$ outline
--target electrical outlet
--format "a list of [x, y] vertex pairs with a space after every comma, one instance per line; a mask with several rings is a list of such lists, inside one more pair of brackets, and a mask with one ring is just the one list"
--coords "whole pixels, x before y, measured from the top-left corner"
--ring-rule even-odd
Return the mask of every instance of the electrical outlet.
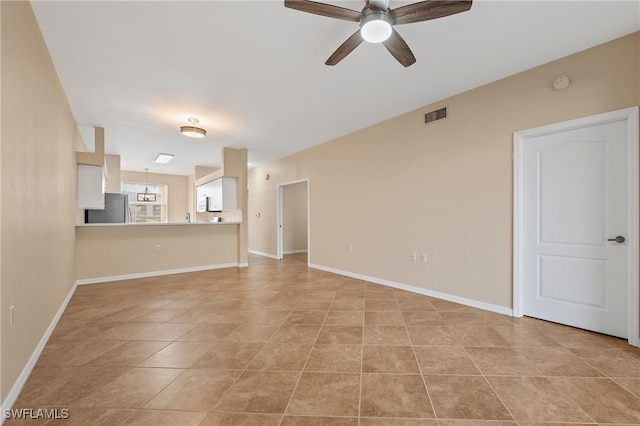
[[11, 305], [9, 309], [9, 319], [10, 327], [13, 327], [14, 323], [14, 305]]
[[158, 243], [155, 247], [155, 251], [158, 252], [162, 251], [161, 250], [161, 247]]
[[421, 253], [421, 262], [427, 262], [427, 254], [425, 253]]
[[348, 252], [352, 252], [352, 245], [350, 244], [346, 246], [348, 247], [347, 248]]
[[410, 258], [412, 261], [416, 261], [417, 259], [417, 254], [416, 252], [412, 252]]

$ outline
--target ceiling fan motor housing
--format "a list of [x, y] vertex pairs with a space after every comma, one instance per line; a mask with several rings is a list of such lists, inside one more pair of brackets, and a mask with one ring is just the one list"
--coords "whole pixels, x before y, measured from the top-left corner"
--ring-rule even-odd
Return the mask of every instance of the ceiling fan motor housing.
[[373, 43], [378, 43], [384, 41], [391, 35], [393, 22], [393, 18], [389, 15], [388, 10], [383, 10], [371, 7], [366, 7], [362, 12], [363, 16], [360, 22], [361, 34], [366, 41]]

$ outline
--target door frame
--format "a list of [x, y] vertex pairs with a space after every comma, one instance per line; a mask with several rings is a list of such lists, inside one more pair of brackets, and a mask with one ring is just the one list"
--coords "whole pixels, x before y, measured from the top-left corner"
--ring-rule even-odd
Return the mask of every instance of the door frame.
[[311, 243], [310, 234], [310, 191], [309, 178], [305, 178], [297, 180], [285, 182], [277, 184], [276, 198], [277, 208], [277, 224], [276, 222], [277, 230], [276, 229], [277, 237], [277, 247], [276, 258], [280, 260], [284, 258], [283, 248], [283, 191], [285, 186], [293, 185], [301, 183], [307, 183], [307, 259], [309, 264], [311, 257], [310, 241]]
[[628, 141], [628, 172], [627, 176], [628, 186], [628, 227], [629, 231], [628, 258], [628, 293], [628, 342], [634, 346], [640, 346], [639, 326], [640, 328], [638, 265], [639, 241], [639, 208], [638, 204], [639, 176], [638, 140], [639, 122], [639, 107], [628, 108], [521, 131], [514, 132], [513, 145], [514, 177], [513, 188], [514, 193], [513, 218], [513, 317], [520, 317], [524, 315], [524, 158], [524, 145], [527, 139], [585, 127], [623, 121], [627, 121]]

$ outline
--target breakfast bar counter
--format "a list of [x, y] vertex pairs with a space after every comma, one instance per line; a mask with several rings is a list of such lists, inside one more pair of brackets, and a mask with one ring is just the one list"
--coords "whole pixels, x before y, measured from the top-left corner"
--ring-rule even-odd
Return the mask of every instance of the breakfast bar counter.
[[247, 266], [240, 263], [239, 242], [239, 222], [171, 222], [169, 223], [107, 223], [77, 224], [76, 229], [76, 275], [78, 284], [85, 284], [195, 271], [228, 267]]

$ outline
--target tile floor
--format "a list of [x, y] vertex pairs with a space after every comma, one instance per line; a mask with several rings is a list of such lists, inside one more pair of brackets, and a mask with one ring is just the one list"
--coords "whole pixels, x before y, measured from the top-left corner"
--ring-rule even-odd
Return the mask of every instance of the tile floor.
[[[219, 270], [83, 286], [78, 288], [17, 401], [15, 408], [69, 408], [68, 420], [32, 421], [28, 424], [101, 425], [448, 425], [640, 424], [640, 351], [622, 340], [529, 318], [518, 319], [307, 268], [305, 255], [295, 255], [280, 261], [251, 256], [249, 268]], [[8, 419], [7, 425], [22, 423]]]

